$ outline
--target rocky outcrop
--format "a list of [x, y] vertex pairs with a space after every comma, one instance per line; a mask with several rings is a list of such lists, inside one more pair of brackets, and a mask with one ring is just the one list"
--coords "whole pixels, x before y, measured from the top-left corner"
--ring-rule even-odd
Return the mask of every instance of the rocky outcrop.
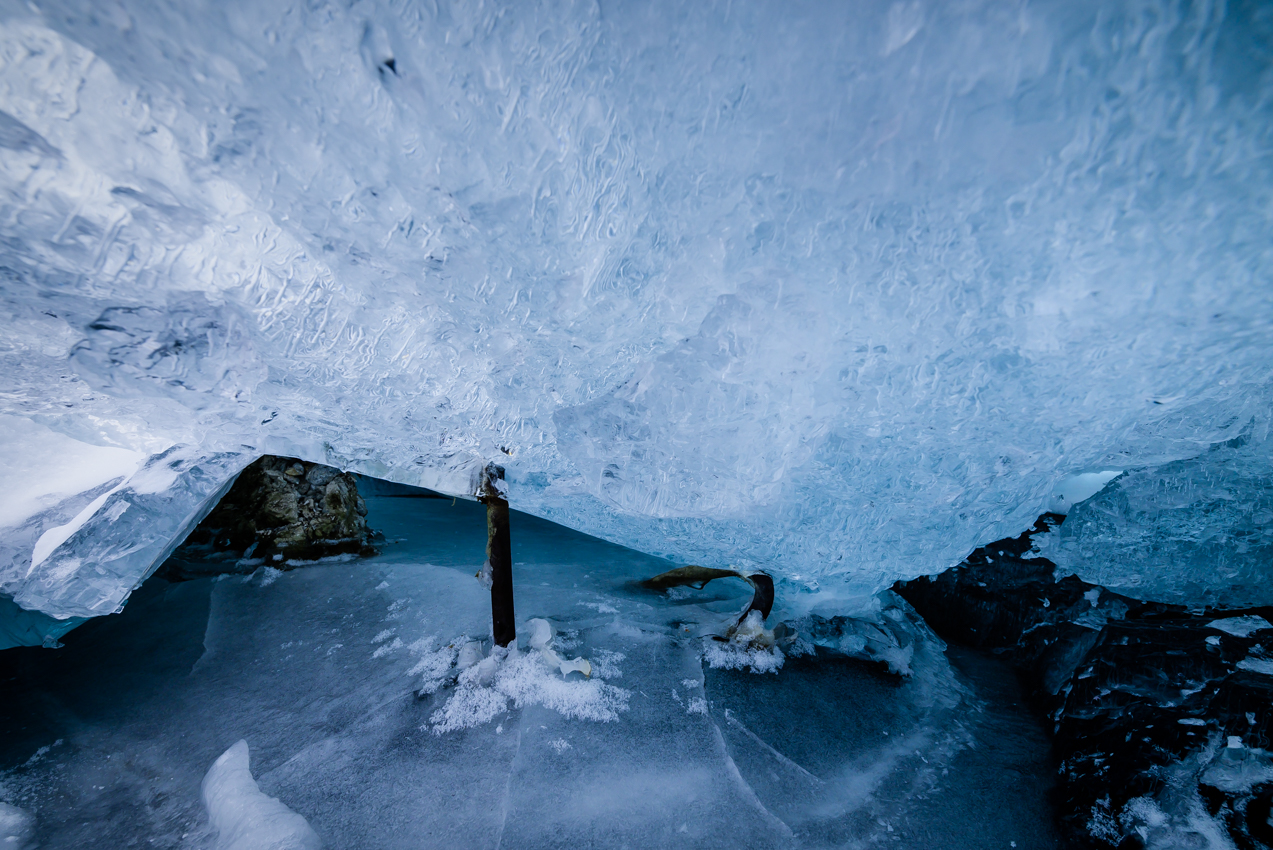
[[1061, 819], [1076, 847], [1125, 848], [1152, 846], [1212, 846], [1220, 833], [1244, 850], [1273, 847], [1273, 825], [1269, 821], [1273, 788], [1273, 608], [1191, 611], [1179, 606], [1132, 600], [1069, 576], [1056, 580], [1052, 562], [1035, 555], [1032, 538], [1055, 528], [1064, 518], [1047, 514], [1028, 533], [978, 549], [961, 566], [940, 575], [897, 585], [894, 590], [910, 602], [943, 639], [1003, 654], [1021, 671], [1038, 708], [1050, 718], [1060, 767], [1059, 802]]
[[247, 467], [214, 510], [196, 528], [164, 567], [166, 577], [174, 580], [228, 572], [250, 572], [263, 564], [284, 570], [307, 562], [337, 555], [363, 556], [377, 554], [372, 544], [375, 534], [366, 526], [366, 501], [359, 495], [355, 476], [330, 467], [290, 458], [264, 456]]

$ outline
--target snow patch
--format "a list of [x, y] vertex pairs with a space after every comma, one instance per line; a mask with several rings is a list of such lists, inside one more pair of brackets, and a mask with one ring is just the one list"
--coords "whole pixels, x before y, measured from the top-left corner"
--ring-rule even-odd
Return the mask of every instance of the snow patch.
[[627, 657], [624, 653], [610, 650], [598, 649], [593, 652], [590, 659], [593, 664], [593, 676], [602, 679], [609, 679], [622, 678], [623, 674], [617, 665]]
[[774, 632], [764, 627], [764, 618], [759, 611], [750, 610], [740, 622], [729, 630], [727, 639], [715, 638], [704, 641], [703, 657], [711, 667], [722, 669], [749, 669], [754, 673], [775, 672], [784, 664], [785, 656], [775, 644]]
[[305, 819], [277, 799], [261, 792], [249, 769], [249, 749], [246, 741], [240, 740], [215, 761], [202, 782], [202, 797], [212, 827], [218, 834], [212, 850], [320, 850], [322, 843]]
[[22, 809], [4, 802], [0, 802], [0, 850], [28, 850], [35, 847], [34, 839], [36, 822], [34, 816]]
[[455, 664], [460, 647], [468, 643], [467, 638], [462, 637], [444, 646], [437, 646], [437, 637], [429, 636], [412, 643], [408, 648], [409, 653], [418, 658], [417, 663], [407, 672], [409, 677], [419, 676], [421, 680], [418, 690], [419, 695], [427, 695], [435, 692], [443, 685]]
[[266, 587], [271, 585], [277, 581], [284, 574], [283, 570], [268, 566], [263, 566], [249, 576], [249, 580], [254, 578], [258, 580], [258, 587]]
[[399, 638], [395, 638], [392, 642], [379, 647], [373, 653], [373, 658], [380, 658], [403, 647], [405, 643]]

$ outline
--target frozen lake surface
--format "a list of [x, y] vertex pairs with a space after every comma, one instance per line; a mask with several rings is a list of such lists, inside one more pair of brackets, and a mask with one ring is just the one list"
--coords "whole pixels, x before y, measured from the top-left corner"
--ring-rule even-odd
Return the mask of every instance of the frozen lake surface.
[[[40, 848], [125, 847], [206, 848], [217, 846], [199, 790], [208, 768], [238, 740], [246, 740], [259, 788], [304, 817], [328, 848], [745, 847], [1051, 848], [1059, 846], [1046, 796], [1053, 777], [1046, 736], [1024, 706], [1013, 674], [992, 658], [966, 652], [932, 653], [908, 680], [824, 649], [785, 660], [775, 674], [712, 668], [701, 660], [708, 631], [724, 628], [751, 594], [741, 582], [717, 581], [702, 591], [652, 593], [634, 583], [674, 565], [517, 513], [512, 520], [520, 655], [484, 684], [448, 683], [448, 672], [467, 639], [489, 639], [489, 596], [474, 577], [485, 556], [484, 508], [471, 502], [373, 496], [368, 520], [390, 540], [375, 559], [172, 584], [155, 577], [134, 595], [123, 614], [94, 620], [68, 635], [62, 650], [16, 649], [0, 653], [0, 800], [33, 813]], [[551, 673], [525, 645], [533, 616], [552, 621], [560, 655], [591, 659], [593, 679]]]

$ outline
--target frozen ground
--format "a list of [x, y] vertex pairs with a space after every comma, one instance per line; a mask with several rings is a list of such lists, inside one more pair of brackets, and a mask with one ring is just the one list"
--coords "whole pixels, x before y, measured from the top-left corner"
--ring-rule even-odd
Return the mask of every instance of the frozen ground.
[[701, 663], [702, 631], [728, 621], [749, 593], [724, 581], [673, 597], [636, 588], [631, 580], [663, 571], [669, 564], [520, 514], [512, 516], [519, 624], [543, 616], [555, 623], [560, 654], [590, 658], [596, 672], [589, 683], [548, 673], [535, 654], [523, 653], [521, 674], [424, 690], [436, 685], [465, 637], [482, 638], [489, 629], [487, 596], [473, 576], [483, 557], [484, 526], [481, 506], [460, 501], [372, 497], [371, 521], [393, 541], [373, 560], [171, 585], [152, 579], [120, 615], [92, 621], [69, 635], [62, 650], [18, 649], [0, 653], [5, 699], [0, 702], [0, 800], [34, 815], [40, 848], [214, 846], [200, 791], [206, 773], [224, 752], [218, 782], [252, 796], [228, 749], [245, 739], [259, 789], [304, 817], [328, 848], [511, 847], [784, 847], [1053, 848], [1045, 797], [1051, 774], [1045, 736], [1026, 713], [1007, 670], [977, 655], [930, 656], [907, 681], [829, 652], [787, 658], [775, 674], [711, 668]]

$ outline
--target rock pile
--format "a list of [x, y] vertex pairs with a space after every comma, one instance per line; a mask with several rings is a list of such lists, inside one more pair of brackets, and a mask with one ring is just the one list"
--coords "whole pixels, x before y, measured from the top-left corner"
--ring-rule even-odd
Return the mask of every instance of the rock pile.
[[1191, 611], [1179, 606], [1132, 600], [1070, 576], [1056, 580], [1052, 562], [1032, 555], [1032, 536], [1048, 533], [1065, 518], [1046, 514], [1026, 534], [978, 549], [960, 566], [937, 576], [898, 584], [894, 590], [910, 602], [945, 640], [1002, 653], [1020, 670], [1039, 709], [1049, 717], [1060, 764], [1060, 817], [1075, 846], [1126, 848], [1194, 842], [1210, 847], [1221, 832], [1241, 850], [1273, 847], [1273, 650], [1273, 608]]

